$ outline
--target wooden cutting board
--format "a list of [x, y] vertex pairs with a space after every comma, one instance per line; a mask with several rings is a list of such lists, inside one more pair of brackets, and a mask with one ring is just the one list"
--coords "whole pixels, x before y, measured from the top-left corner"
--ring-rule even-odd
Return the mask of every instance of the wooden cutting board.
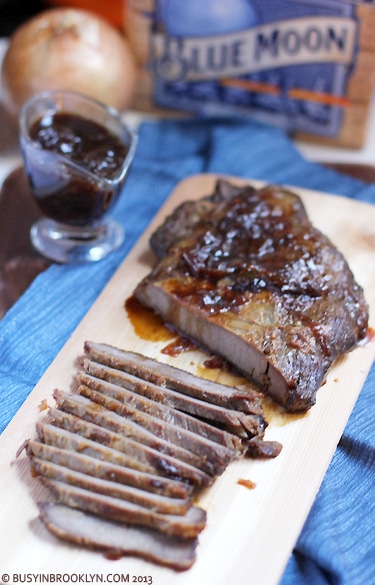
[[[227, 585], [231, 583], [251, 583], [258, 585], [276, 585], [279, 581], [375, 356], [375, 343], [370, 341], [339, 360], [329, 373], [327, 382], [318, 392], [317, 403], [306, 416], [284, 415], [276, 408], [270, 410], [270, 424], [265, 438], [281, 441], [284, 449], [276, 459], [266, 461], [242, 460], [230, 465], [224, 474], [202, 496], [199, 503], [208, 511], [207, 527], [200, 536], [196, 563], [188, 572], [178, 573], [132, 557], [112, 561], [97, 553], [77, 548], [52, 537], [38, 519], [36, 502], [49, 496], [37, 480], [31, 477], [25, 453], [16, 458], [16, 452], [24, 440], [35, 435], [35, 423], [44, 416], [40, 406], [46, 400], [51, 406], [53, 388], [68, 389], [76, 369], [76, 360], [82, 353], [83, 344], [86, 339], [102, 342], [137, 351], [197, 373], [202, 373], [202, 363], [207, 356], [197, 350], [171, 357], [160, 353], [166, 342], [143, 339], [136, 333], [124, 305], [139, 280], [150, 271], [154, 260], [148, 245], [149, 235], [179, 203], [189, 198], [197, 198], [211, 193], [217, 177], [213, 175], [196, 175], [182, 181], [120, 267], [0, 438], [0, 490], [2, 502], [0, 509], [0, 566], [2, 574], [8, 574], [12, 584], [13, 574], [62, 575], [83, 576], [84, 582], [144, 582], [159, 585]], [[294, 188], [302, 197], [312, 222], [332, 240], [345, 255], [359, 283], [363, 286], [370, 309], [370, 326], [375, 330], [375, 207], [337, 196]], [[244, 382], [216, 369], [216, 379], [229, 384]], [[239, 484], [237, 480], [249, 480], [256, 484], [253, 490]]]

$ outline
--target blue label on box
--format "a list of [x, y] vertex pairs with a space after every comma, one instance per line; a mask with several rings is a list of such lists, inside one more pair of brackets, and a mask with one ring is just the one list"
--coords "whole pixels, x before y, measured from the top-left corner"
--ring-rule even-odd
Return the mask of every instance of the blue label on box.
[[154, 102], [160, 106], [198, 112], [202, 114], [254, 114], [258, 119], [273, 122], [288, 131], [298, 130], [326, 136], [335, 136], [340, 128], [343, 110], [348, 104], [346, 93], [347, 82], [355, 64], [358, 39], [358, 24], [353, 3], [341, 0], [198, 0], [157, 0], [156, 9], [153, 16], [149, 65], [154, 81]]

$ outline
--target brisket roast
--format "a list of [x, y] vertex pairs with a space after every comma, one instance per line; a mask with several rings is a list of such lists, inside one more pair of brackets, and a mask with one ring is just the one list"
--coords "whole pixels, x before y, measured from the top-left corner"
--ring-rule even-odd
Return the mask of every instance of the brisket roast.
[[153, 309], [178, 331], [211, 352], [224, 358], [240, 372], [289, 411], [305, 411], [315, 403], [316, 393], [332, 363], [340, 356], [354, 348], [367, 332], [368, 311], [361, 287], [356, 282], [344, 257], [326, 237], [311, 224], [300, 198], [295, 194], [277, 186], [267, 186], [258, 190], [250, 186], [237, 187], [220, 179], [213, 194], [195, 202], [189, 201], [180, 205], [153, 234], [150, 243], [158, 259], [153, 271], [135, 288], [135, 296], [144, 304]]

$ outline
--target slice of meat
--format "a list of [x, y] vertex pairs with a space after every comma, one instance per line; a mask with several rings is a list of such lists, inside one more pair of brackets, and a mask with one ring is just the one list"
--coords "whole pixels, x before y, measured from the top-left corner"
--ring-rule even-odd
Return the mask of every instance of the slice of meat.
[[197, 538], [192, 539], [171, 537], [160, 532], [144, 527], [126, 525], [104, 519], [64, 505], [50, 502], [42, 502], [38, 504], [40, 517], [49, 531], [57, 537], [81, 546], [97, 549], [116, 555], [129, 555], [143, 558], [148, 561], [163, 565], [179, 571], [187, 570], [194, 564], [196, 557]]
[[[196, 432], [229, 448], [241, 451], [241, 441], [234, 436], [246, 437], [250, 434], [254, 435], [263, 434], [267, 424], [262, 414], [247, 414], [203, 401], [180, 393], [165, 387], [161, 387], [151, 382], [146, 381], [126, 372], [88, 360], [84, 360], [84, 369], [88, 374], [113, 384], [117, 387], [128, 389], [132, 392], [150, 399], [153, 403], [156, 402], [191, 415], [188, 419], [197, 421], [196, 417], [200, 417]], [[211, 424], [201, 423], [200, 418], [219, 425], [230, 432], [218, 429]], [[79, 377], [82, 382], [86, 378]]]
[[59, 503], [110, 519], [122, 522], [149, 527], [167, 534], [184, 538], [195, 538], [204, 529], [206, 522], [206, 512], [201, 508], [194, 506], [190, 507], [185, 515], [160, 514], [149, 509], [133, 503], [96, 493], [55, 480], [46, 479], [42, 477], [41, 481], [49, 488]]
[[180, 491], [181, 485], [186, 491], [191, 491], [193, 487], [180, 481], [169, 478], [162, 479], [158, 473], [160, 473], [160, 454], [126, 437], [78, 417], [54, 408], [49, 408], [49, 415], [52, 419], [54, 425], [86, 438], [113, 451], [119, 451], [129, 457], [127, 464], [129, 468], [149, 474], [157, 479], [156, 486], [165, 486], [161, 489], [166, 489], [165, 482], [169, 485], [169, 489]]
[[[37, 422], [36, 426], [37, 434], [40, 440], [45, 443], [62, 449], [66, 449], [79, 452], [91, 457], [126, 467], [129, 467], [133, 460], [133, 457], [111, 448], [106, 447], [95, 441], [88, 439], [59, 427], [51, 424]], [[135, 443], [134, 447], [139, 446]]]
[[281, 452], [282, 446], [279, 442], [275, 441], [269, 441], [259, 440], [259, 437], [255, 437], [247, 443], [248, 455], [254, 458], [274, 458], [278, 456]]
[[126, 467], [130, 467], [133, 458], [118, 451], [86, 438], [55, 425], [37, 422], [36, 426], [37, 434], [40, 442], [59, 448], [77, 452], [102, 461], [106, 461], [113, 464]]
[[128, 486], [115, 482], [109, 479], [104, 479], [85, 474], [81, 471], [76, 471], [49, 461], [45, 461], [35, 456], [31, 456], [30, 460], [32, 471], [37, 475], [72, 485], [76, 487], [122, 500], [124, 500], [149, 508], [157, 513], [181, 515], [185, 514], [191, 505], [191, 500], [187, 499], [177, 499], [143, 490], [136, 487]]
[[155, 493], [159, 493], [167, 496], [179, 499], [186, 499], [190, 497], [192, 492], [191, 486], [180, 481], [173, 480], [141, 471], [113, 463], [77, 452], [32, 440], [28, 440], [26, 448], [28, 455], [62, 466], [72, 470], [82, 472], [87, 475], [106, 480], [108, 479], [119, 483]]
[[145, 429], [159, 439], [168, 443], [170, 452], [176, 446], [185, 452], [180, 455], [185, 458], [183, 460], [201, 469], [213, 476], [220, 475], [225, 469], [230, 461], [236, 457], [236, 453], [207, 439], [174, 424], [174, 421], [168, 422], [162, 420], [155, 416], [147, 414], [130, 406], [85, 386], [80, 386], [78, 390], [81, 396], [84, 396], [93, 402], [101, 405], [110, 411], [119, 414], [120, 416], [132, 421]]
[[[38, 423], [37, 428], [40, 439], [50, 445], [60, 448], [83, 453], [89, 456], [120, 465], [127, 466], [128, 458], [121, 453], [90, 440], [52, 425]], [[155, 472], [170, 478], [189, 482], [193, 485], [210, 485], [213, 479], [202, 471], [182, 461], [141, 444], [135, 441], [130, 446], [136, 452], [136, 456], [152, 462]]]
[[143, 456], [144, 450], [139, 448], [139, 444], [123, 436], [84, 419], [64, 411], [51, 407], [48, 413], [54, 425], [90, 440], [94, 442], [107, 447], [114, 451], [121, 451], [123, 464], [133, 469], [145, 472], [150, 472], [154, 471], [154, 465]]
[[[166, 432], [171, 426], [179, 428], [178, 444], [182, 444], [192, 452], [196, 452], [199, 456], [204, 455], [201, 449], [216, 449], [216, 454], [211, 458], [215, 460], [218, 454], [224, 459], [230, 460], [238, 456], [242, 450], [241, 442], [238, 442], [237, 449], [227, 446], [221, 441], [217, 444], [216, 437], [219, 432], [216, 428], [183, 412], [131, 392], [126, 389], [93, 377], [81, 374], [78, 378], [82, 383], [82, 394], [90, 398], [90, 390], [104, 395], [110, 404], [116, 412], [116, 402], [120, 402], [121, 406], [117, 406], [120, 415], [122, 410], [126, 416], [133, 417], [136, 409], [147, 416], [141, 419], [150, 417], [164, 423], [163, 428]], [[237, 420], [235, 429], [240, 436], [247, 437], [244, 427], [246, 423], [245, 419], [242, 426]], [[189, 444], [193, 439], [193, 445]]]
[[[54, 392], [60, 408], [66, 411], [98, 424], [116, 432], [122, 434], [140, 445], [149, 447], [155, 452], [163, 455], [163, 459], [170, 457], [175, 463], [175, 468], [179, 468], [183, 465], [200, 472], [204, 475], [209, 475], [201, 468], [206, 466], [205, 462], [196, 454], [183, 447], [169, 441], [169, 439], [156, 435], [136, 422], [111, 410], [100, 404], [96, 403], [82, 395], [78, 395], [60, 392]], [[221, 470], [217, 466], [217, 474]], [[97, 396], [98, 401], [101, 399]]]
[[191, 373], [134, 352], [117, 348], [107, 344], [87, 340], [84, 345], [84, 352], [94, 361], [118, 369], [160, 386], [176, 391], [191, 397], [230, 409], [236, 410], [251, 414], [262, 414], [261, 402], [258, 392], [254, 389], [241, 390], [235, 387], [231, 387], [198, 377]]
[[154, 269], [136, 288], [134, 293], [140, 302], [153, 309], [181, 333], [212, 352], [223, 357], [245, 376], [256, 383], [263, 392], [269, 395], [290, 411], [305, 411], [315, 403], [316, 393], [332, 363], [340, 356], [354, 348], [366, 334], [368, 322], [368, 310], [361, 287], [357, 284], [345, 259], [332, 243], [310, 223], [300, 198], [295, 194], [276, 186], [268, 186], [258, 190], [245, 188], [229, 189], [230, 197], [217, 196], [209, 214], [200, 217], [199, 211], [190, 225], [188, 216], [181, 237], [175, 233], [168, 239], [167, 234], [173, 223], [173, 214], [158, 231], [157, 240], [167, 239], [169, 247], [159, 252], [160, 259]]
[[[110, 396], [121, 402], [132, 405], [143, 412], [153, 415], [162, 420], [172, 422], [186, 430], [190, 431], [217, 443], [223, 447], [233, 452], [241, 452], [241, 441], [234, 434], [244, 438], [248, 435], [244, 432], [244, 427], [240, 422], [243, 413], [239, 413], [239, 420], [233, 416], [233, 420], [228, 417], [225, 419], [228, 427], [232, 428], [233, 433], [221, 431], [211, 424], [205, 422], [200, 419], [190, 415], [183, 410], [179, 410], [172, 407], [165, 401], [153, 399], [159, 397], [156, 393], [150, 398], [141, 394], [128, 389], [125, 385], [121, 386], [94, 376], [83, 374], [79, 374], [77, 378], [81, 384]], [[98, 372], [98, 368], [102, 373], [105, 366], [99, 366], [90, 362], [94, 367], [89, 370]], [[135, 382], [132, 388], [134, 389], [139, 384], [149, 384], [132, 376]], [[109, 371], [116, 372], [110, 368], [107, 368], [105, 373], [110, 377]], [[161, 395], [164, 391], [159, 389]], [[225, 409], [219, 409], [225, 411]]]

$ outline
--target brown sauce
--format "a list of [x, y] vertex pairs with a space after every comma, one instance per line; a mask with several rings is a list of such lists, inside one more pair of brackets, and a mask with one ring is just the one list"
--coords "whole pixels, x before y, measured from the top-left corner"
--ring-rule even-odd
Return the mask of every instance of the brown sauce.
[[125, 302], [125, 307], [129, 320], [132, 325], [135, 332], [141, 339], [153, 342], [165, 342], [176, 338], [176, 334], [166, 326], [161, 318], [153, 311], [140, 303], [135, 296], [130, 296]]
[[237, 484], [241, 485], [247, 488], [248, 489], [255, 489], [256, 485], [256, 483], [249, 479], [246, 479], [240, 478], [237, 480]]
[[203, 366], [208, 369], [227, 369], [227, 363], [225, 359], [219, 356], [213, 356], [204, 361]]
[[48, 409], [48, 404], [46, 399], [44, 399], [40, 402], [39, 407], [39, 411], [41, 412]]
[[184, 337], [179, 336], [176, 340], [173, 341], [166, 346], [161, 350], [161, 353], [174, 357], [181, 354], [189, 351], [193, 351], [197, 350], [197, 346], [193, 342], [188, 339]]
[[368, 327], [366, 333], [365, 337], [359, 342], [359, 345], [363, 347], [363, 346], [367, 346], [374, 342], [375, 336], [375, 331], [372, 327]]
[[[50, 116], [45, 116], [35, 121], [30, 130], [30, 137], [43, 148], [66, 158], [99, 177], [105, 179], [115, 179], [127, 155], [127, 148], [118, 137], [99, 124], [75, 114], [60, 112]], [[98, 183], [79, 173], [72, 172], [70, 177], [66, 178], [66, 169], [62, 174], [56, 162], [56, 173], [49, 172], [48, 176], [29, 162], [27, 170], [36, 200], [43, 214], [59, 222], [78, 226], [85, 225], [100, 219], [117, 197], [119, 188]]]
[[143, 340], [154, 342], [169, 342], [161, 351], [161, 353], [174, 357], [183, 353], [196, 350], [197, 346], [185, 337], [180, 336], [166, 325], [160, 316], [140, 303], [135, 296], [131, 296], [126, 300], [125, 305], [126, 312], [136, 334]]
[[123, 554], [120, 550], [114, 549], [108, 549], [110, 550], [106, 550], [103, 555], [107, 560], [114, 561], [120, 560], [123, 556]]

